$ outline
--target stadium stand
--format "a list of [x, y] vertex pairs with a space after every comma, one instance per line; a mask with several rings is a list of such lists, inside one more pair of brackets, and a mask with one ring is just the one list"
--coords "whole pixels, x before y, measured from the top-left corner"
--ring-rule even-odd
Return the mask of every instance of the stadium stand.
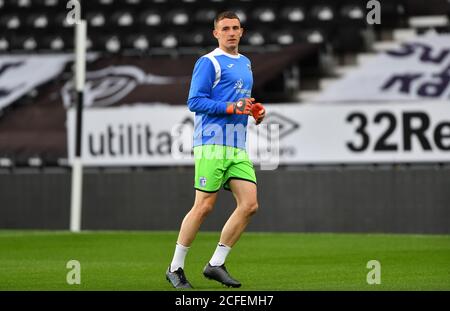
[[[262, 32], [262, 38], [251, 41], [251, 36], [247, 37], [248, 43], [259, 45], [273, 44], [286, 45], [300, 42], [329, 43], [339, 51], [359, 51], [362, 47], [361, 30], [369, 28], [365, 20], [367, 10], [365, 1], [350, 0], [332, 1], [258, 1], [252, 0], [216, 1], [189, 1], [177, 0], [155, 1], [112, 1], [92, 0], [82, 2], [83, 12], [88, 21], [91, 41], [97, 43], [91, 46], [91, 50], [119, 52], [129, 48], [136, 49], [171, 48], [188, 46], [207, 47], [216, 43], [205, 35], [211, 28], [212, 21], [216, 13], [225, 9], [231, 9], [237, 12], [249, 34]], [[4, 42], [2, 52], [23, 51], [42, 51], [48, 49], [58, 51], [71, 51], [70, 39], [73, 31], [65, 18], [67, 16], [66, 1], [56, 0], [12, 1], [4, 0], [1, 4], [0, 26], [2, 30], [1, 35]], [[448, 5], [447, 1], [435, 1], [425, 7], [421, 1], [394, 0], [383, 2], [382, 8], [383, 23], [374, 30], [379, 34], [383, 28], [391, 29], [405, 27], [408, 22], [408, 17], [415, 16], [418, 12], [422, 15], [445, 15]], [[115, 37], [119, 39], [119, 49], [108, 50], [108, 39]], [[145, 47], [136, 41], [144, 37], [150, 43]], [[346, 37], [354, 38], [348, 44], [340, 43]], [[193, 35], [197, 40], [183, 40], [186, 36]], [[134, 40], [121, 40], [132, 36]], [[124, 41], [131, 41], [132, 45], [124, 44]], [[33, 40], [36, 44], [26, 43]], [[350, 36], [349, 31], [357, 37]], [[163, 40], [169, 36], [173, 39]]]
[[[217, 12], [227, 9], [234, 10], [241, 18], [246, 34], [242, 41], [241, 52], [250, 54], [256, 65], [265, 62], [257, 56], [272, 52], [280, 60], [255, 73], [257, 84], [255, 94], [269, 102], [297, 102], [308, 98], [308, 91], [316, 91], [320, 86], [320, 79], [338, 76], [337, 65], [345, 65], [354, 62], [358, 53], [373, 52], [378, 41], [393, 40], [395, 29], [406, 29], [418, 33], [432, 28], [440, 32], [449, 32], [450, 1], [441, 0], [420, 1], [412, 0], [382, 1], [382, 24], [373, 26], [366, 23], [367, 1], [347, 0], [318, 0], [234, 0], [230, 1], [208, 0], [91, 0], [82, 2], [83, 14], [88, 22], [88, 50], [102, 55], [101, 59], [89, 64], [89, 70], [94, 70], [106, 61], [119, 64], [125, 56], [134, 58], [136, 62], [145, 61], [159, 74], [175, 73], [180, 76], [189, 75], [195, 58], [217, 45], [211, 34], [212, 22]], [[62, 74], [26, 94], [7, 107], [3, 108], [0, 114], [0, 159], [0, 166], [58, 165], [59, 161], [67, 157], [65, 119], [65, 111], [61, 98], [61, 88], [72, 76], [69, 63]], [[54, 53], [58, 54], [73, 53], [73, 27], [67, 23], [66, 0], [0, 0], [0, 55], [45, 54]], [[171, 104], [184, 104], [187, 87], [186, 83], [176, 92], [159, 88], [161, 99]]]

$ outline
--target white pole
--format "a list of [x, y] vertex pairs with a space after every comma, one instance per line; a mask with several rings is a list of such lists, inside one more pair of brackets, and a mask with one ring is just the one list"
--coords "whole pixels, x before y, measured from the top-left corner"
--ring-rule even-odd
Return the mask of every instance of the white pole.
[[85, 79], [86, 51], [87, 29], [86, 20], [80, 20], [75, 27], [76, 32], [75, 45], [76, 69], [76, 90], [81, 93], [84, 89]]
[[80, 232], [81, 228], [81, 218], [82, 196], [82, 171], [83, 171], [81, 159], [78, 157], [74, 157], [72, 165], [72, 180], [71, 203], [70, 229], [71, 232]]
[[76, 114], [76, 139], [75, 154], [72, 165], [72, 179], [71, 202], [70, 229], [73, 232], [80, 232], [81, 228], [82, 195], [82, 185], [83, 169], [81, 157], [82, 135], [82, 112], [83, 106], [85, 77], [86, 55], [86, 21], [82, 20], [75, 25], [75, 57], [76, 61], [75, 72], [77, 97]]

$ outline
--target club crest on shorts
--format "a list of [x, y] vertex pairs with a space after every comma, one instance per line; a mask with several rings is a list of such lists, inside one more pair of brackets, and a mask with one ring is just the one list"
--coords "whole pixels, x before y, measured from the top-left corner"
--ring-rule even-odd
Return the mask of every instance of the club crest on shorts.
[[199, 181], [201, 187], [205, 187], [206, 185], [207, 180], [206, 177], [201, 177], [200, 176]]

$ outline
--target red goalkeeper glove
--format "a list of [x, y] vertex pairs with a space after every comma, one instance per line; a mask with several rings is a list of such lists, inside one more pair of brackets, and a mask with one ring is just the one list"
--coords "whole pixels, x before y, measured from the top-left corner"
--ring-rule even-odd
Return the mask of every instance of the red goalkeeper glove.
[[229, 114], [237, 114], [241, 115], [243, 114], [247, 115], [251, 114], [252, 105], [254, 100], [254, 98], [242, 98], [235, 102], [228, 102], [227, 104], [226, 113]]
[[263, 120], [265, 116], [265, 110], [264, 106], [260, 103], [256, 103], [252, 105], [251, 110], [251, 114], [254, 118], [256, 122], [256, 125], [260, 124]]

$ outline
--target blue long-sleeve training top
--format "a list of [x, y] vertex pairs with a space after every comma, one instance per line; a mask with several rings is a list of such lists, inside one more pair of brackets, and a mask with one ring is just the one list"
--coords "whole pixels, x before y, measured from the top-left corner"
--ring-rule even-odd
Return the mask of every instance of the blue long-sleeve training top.
[[242, 98], [251, 97], [251, 92], [253, 83], [253, 79], [250, 60], [246, 57], [240, 54], [236, 55], [229, 54], [218, 48], [198, 59], [194, 67], [190, 88], [188, 102], [188, 106], [191, 111], [195, 113], [194, 135], [193, 146], [210, 144], [223, 145], [235, 147], [242, 149], [246, 149], [246, 136], [248, 115], [226, 114], [227, 102], [235, 102]]

